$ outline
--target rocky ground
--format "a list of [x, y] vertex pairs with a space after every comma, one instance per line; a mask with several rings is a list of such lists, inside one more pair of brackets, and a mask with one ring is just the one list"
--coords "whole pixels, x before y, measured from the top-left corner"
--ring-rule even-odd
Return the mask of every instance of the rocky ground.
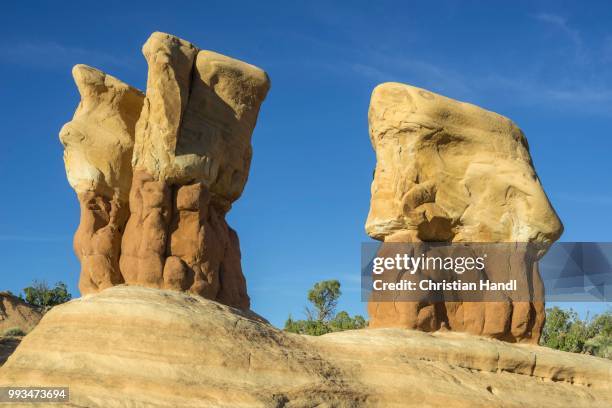
[[8, 358], [14, 351], [21, 342], [22, 337], [16, 336], [2, 336], [0, 339], [0, 367], [4, 364]]
[[29, 331], [38, 324], [42, 316], [41, 312], [18, 297], [6, 291], [0, 291], [0, 337], [6, 330], [18, 328], [24, 332]]
[[318, 337], [288, 334], [276, 329], [256, 315], [183, 293], [137, 287], [117, 286], [95, 295], [88, 295], [52, 309], [22, 343], [0, 371], [0, 385], [19, 384], [70, 386], [70, 406], [103, 407], [392, 407], [418, 406], [445, 407], [612, 407], [612, 362], [594, 357], [561, 352], [532, 345], [516, 345], [461, 333], [439, 332], [432, 334], [401, 329], [371, 329], [334, 333]]
[[29, 331], [40, 321], [42, 314], [35, 308], [29, 305], [22, 300], [8, 292], [0, 292], [0, 366], [4, 364], [7, 359], [14, 351], [21, 341], [22, 336], [16, 335], [4, 335], [5, 332], [17, 329], [25, 333]]

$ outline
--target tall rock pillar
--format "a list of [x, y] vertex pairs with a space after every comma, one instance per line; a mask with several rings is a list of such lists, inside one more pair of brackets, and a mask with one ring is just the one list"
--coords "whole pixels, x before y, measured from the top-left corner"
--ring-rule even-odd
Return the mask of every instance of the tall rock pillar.
[[143, 106], [144, 94], [117, 79], [94, 68], [83, 65], [73, 67], [73, 76], [81, 96], [81, 100], [72, 120], [60, 130], [60, 139], [64, 147], [64, 159], [68, 181], [77, 194], [81, 209], [80, 223], [74, 238], [74, 250], [81, 263], [81, 272], [78, 289], [84, 294], [95, 292], [124, 282], [119, 266], [121, 239], [129, 214], [128, 199], [132, 177], [131, 163], [135, 134], [135, 126]]
[[156, 32], [152, 34], [142, 48], [149, 67], [146, 95], [99, 70], [80, 65], [74, 68], [74, 76], [81, 95], [81, 101], [72, 121], [65, 125], [60, 134], [69, 182], [76, 191], [81, 205], [81, 221], [75, 237], [75, 249], [82, 266], [79, 288], [85, 294], [123, 283], [191, 292], [242, 309], [249, 308], [249, 299], [241, 266], [238, 236], [224, 219], [233, 202], [239, 198], [247, 180], [252, 155], [251, 138], [261, 105], [270, 87], [268, 75], [257, 67], [211, 51], [200, 50], [189, 42], [168, 34]]
[[[563, 228], [542, 187], [535, 171], [524, 134], [512, 121], [498, 114], [421, 89], [398, 83], [384, 83], [373, 90], [369, 112], [369, 130], [377, 161], [371, 192], [371, 204], [365, 230], [372, 238], [386, 242], [418, 242], [535, 243], [542, 248], [540, 255], [561, 235]], [[431, 331], [444, 326], [452, 330], [464, 331], [511, 341], [538, 342], [544, 321], [543, 289], [536, 265], [517, 272], [533, 283], [531, 290], [536, 291], [535, 301], [479, 302], [452, 302], [435, 304], [424, 302], [369, 302], [370, 327], [403, 327]], [[519, 259], [514, 259], [515, 265], [528, 265]]]
[[142, 48], [149, 67], [146, 96], [141, 116], [137, 124], [133, 163], [134, 173], [130, 195], [131, 213], [122, 242], [121, 269], [126, 282], [148, 286], [188, 291], [240, 308], [249, 308], [249, 299], [241, 268], [238, 236], [224, 220], [232, 204], [241, 194], [247, 180], [252, 153], [250, 141], [260, 107], [269, 89], [269, 81], [265, 72], [251, 65], [210, 51], [200, 51], [194, 45], [168, 34], [154, 33]]

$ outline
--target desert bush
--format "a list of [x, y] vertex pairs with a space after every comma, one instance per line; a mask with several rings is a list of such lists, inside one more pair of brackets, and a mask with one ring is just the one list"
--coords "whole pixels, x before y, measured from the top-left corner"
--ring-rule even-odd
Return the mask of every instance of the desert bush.
[[357, 329], [361, 329], [366, 327], [366, 321], [361, 315], [357, 315], [352, 317], [345, 311], [340, 311], [334, 318], [329, 321], [329, 325], [332, 331], [339, 331]]
[[607, 311], [590, 319], [588, 317], [582, 320], [574, 310], [563, 310], [558, 307], [554, 307], [546, 310], [546, 321], [540, 342], [540, 344], [554, 349], [571, 352], [589, 354], [605, 358], [612, 359], [612, 310]]
[[25, 295], [25, 301], [29, 304], [45, 311], [56, 305], [67, 302], [71, 299], [71, 295], [68, 291], [66, 284], [62, 282], [55, 283], [57, 284], [51, 289], [45, 281], [34, 281], [31, 286], [24, 288], [23, 291]]
[[301, 320], [293, 320], [290, 315], [285, 323], [284, 330], [289, 332], [301, 334], [306, 334], [316, 336], [325, 334], [331, 332], [330, 327], [326, 323], [316, 320], [311, 319]]
[[14, 328], [10, 328], [4, 331], [3, 335], [6, 336], [25, 336], [26, 333], [20, 328], [18, 327], [12, 327]]
[[306, 308], [306, 320], [294, 320], [290, 315], [286, 321], [284, 330], [293, 333], [312, 335], [317, 336], [332, 332], [355, 329], [360, 329], [366, 327], [367, 323], [365, 319], [359, 315], [352, 317], [345, 311], [341, 311], [336, 314], [335, 311], [341, 293], [340, 286], [340, 282], [336, 280], [329, 280], [316, 283], [308, 292], [307, 298], [314, 308]]

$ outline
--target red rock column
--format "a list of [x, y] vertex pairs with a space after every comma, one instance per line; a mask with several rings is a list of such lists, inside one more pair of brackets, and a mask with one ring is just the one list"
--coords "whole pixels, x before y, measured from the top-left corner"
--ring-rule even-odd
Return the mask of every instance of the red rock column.
[[241, 268], [239, 243], [236, 233], [226, 224], [225, 217], [232, 204], [241, 194], [247, 179], [252, 154], [250, 140], [260, 106], [269, 88], [267, 74], [256, 67], [210, 51], [200, 51], [188, 42], [167, 34], [154, 32], [142, 49], [149, 66], [146, 97], [142, 113], [137, 125], [133, 162], [134, 174], [130, 196], [131, 212], [122, 243], [120, 264], [125, 283], [187, 291], [233, 306], [245, 309], [249, 307], [249, 298]]

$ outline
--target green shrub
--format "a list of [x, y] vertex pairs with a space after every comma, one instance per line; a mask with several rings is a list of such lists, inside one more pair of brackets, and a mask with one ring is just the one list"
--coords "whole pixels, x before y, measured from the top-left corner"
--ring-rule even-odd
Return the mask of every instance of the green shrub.
[[[308, 299], [315, 307], [318, 321], [327, 321], [332, 317], [341, 293], [340, 288], [340, 282], [337, 280], [328, 280], [315, 283], [312, 289], [308, 290]], [[310, 316], [313, 313], [309, 313]]]
[[20, 328], [18, 327], [12, 327], [14, 328], [10, 328], [4, 331], [3, 335], [6, 336], [25, 336], [26, 333]]
[[332, 332], [355, 329], [360, 329], [367, 326], [367, 322], [362, 316], [358, 315], [351, 317], [345, 310], [335, 314], [335, 310], [339, 298], [341, 294], [339, 281], [335, 280], [329, 280], [316, 283], [308, 293], [308, 299], [314, 307], [314, 311], [306, 307], [306, 312], [307, 318], [304, 320], [294, 320], [290, 315], [285, 323], [284, 330], [289, 332], [317, 336]]
[[301, 320], [293, 320], [290, 315], [285, 323], [284, 330], [290, 332], [300, 334], [304, 334], [316, 336], [322, 335], [331, 332], [330, 327], [325, 323], [321, 321], [311, 319]]
[[360, 315], [352, 317], [345, 311], [340, 311], [329, 323], [330, 328], [331, 327], [332, 331], [339, 331], [365, 328], [367, 324], [366, 320]]
[[584, 350], [586, 352], [603, 358], [612, 359], [612, 311], [608, 311], [595, 317], [589, 326], [589, 332], [588, 334], [589, 338], [585, 341]]
[[584, 320], [580, 319], [577, 313], [572, 310], [563, 310], [557, 307], [547, 309], [546, 320], [541, 339], [539, 344], [555, 349], [571, 352], [589, 354], [605, 358], [612, 359], [612, 310], [607, 311], [590, 319], [588, 317]]
[[45, 281], [34, 281], [31, 286], [24, 288], [23, 291], [25, 295], [25, 301], [29, 304], [42, 309], [45, 311], [56, 305], [67, 302], [71, 299], [71, 295], [68, 291], [65, 283], [61, 282], [56, 283], [55, 287], [51, 288], [48, 285]]

